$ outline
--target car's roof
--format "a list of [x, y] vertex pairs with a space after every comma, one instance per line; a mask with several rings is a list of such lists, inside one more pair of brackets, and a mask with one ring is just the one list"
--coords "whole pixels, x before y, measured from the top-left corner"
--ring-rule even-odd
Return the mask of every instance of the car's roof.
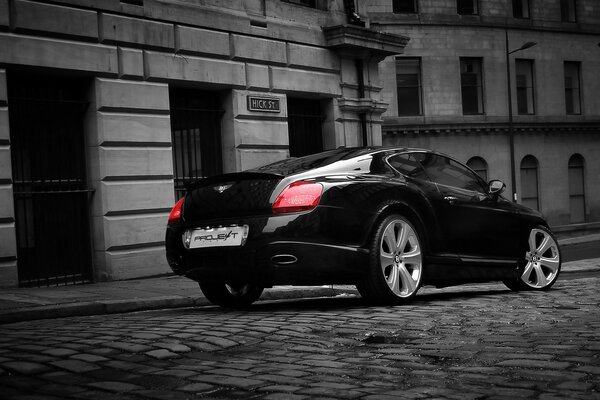
[[[286, 159], [251, 170], [251, 172], [256, 172], [269, 173], [286, 176], [299, 174], [310, 170], [321, 169], [323, 168], [344, 170], [344, 165], [354, 162], [365, 156], [371, 156], [381, 153], [423, 152], [432, 153], [436, 153], [426, 149], [388, 146], [374, 146], [370, 147], [343, 147], [301, 157]], [[332, 168], [335, 163], [336, 168]], [[353, 164], [352, 169], [356, 169]]]

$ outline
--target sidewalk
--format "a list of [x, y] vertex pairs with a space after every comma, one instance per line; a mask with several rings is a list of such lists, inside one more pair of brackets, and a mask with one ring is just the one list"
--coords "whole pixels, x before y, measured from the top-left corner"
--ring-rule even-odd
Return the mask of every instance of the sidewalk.
[[[0, 289], [0, 324], [14, 322], [39, 319], [127, 312], [156, 309], [197, 306], [210, 304], [203, 296], [197, 284], [189, 279], [177, 276], [164, 276], [130, 280], [45, 288], [18, 288]], [[351, 294], [357, 293], [353, 286], [315, 286], [303, 287], [279, 286], [265, 291], [260, 300], [273, 300], [318, 297], [331, 297], [346, 293]], [[600, 258], [568, 262], [562, 265], [562, 274], [581, 273], [600, 270]], [[561, 242], [561, 247], [600, 239], [596, 236], [592, 238], [569, 239]]]

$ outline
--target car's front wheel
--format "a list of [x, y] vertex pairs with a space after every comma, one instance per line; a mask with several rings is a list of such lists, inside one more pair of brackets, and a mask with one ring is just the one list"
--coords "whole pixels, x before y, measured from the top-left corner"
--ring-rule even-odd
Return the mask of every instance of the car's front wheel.
[[232, 308], [244, 308], [249, 306], [254, 302], [259, 299], [263, 291], [263, 287], [248, 283], [236, 282], [225, 283], [221, 282], [200, 282], [199, 285], [201, 290], [207, 299], [212, 303], [223, 307]]
[[421, 285], [422, 280], [424, 255], [423, 248], [423, 241], [413, 222], [401, 215], [390, 215], [379, 224], [373, 236], [371, 245], [369, 270], [364, 280], [356, 285], [359, 292], [366, 301], [376, 303], [397, 304], [408, 300], [415, 296]]
[[558, 244], [552, 233], [546, 228], [542, 226], [538, 226], [531, 229], [528, 239], [528, 249], [525, 254], [525, 263], [523, 271], [518, 279], [504, 281], [507, 287], [513, 290], [547, 290], [556, 282], [561, 268], [561, 256]]

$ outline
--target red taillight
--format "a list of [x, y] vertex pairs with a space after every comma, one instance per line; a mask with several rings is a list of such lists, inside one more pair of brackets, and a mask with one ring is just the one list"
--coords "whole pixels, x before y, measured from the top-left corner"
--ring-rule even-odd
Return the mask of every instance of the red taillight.
[[181, 215], [182, 207], [184, 200], [184, 198], [180, 198], [174, 206], [171, 211], [168, 220], [168, 225], [172, 225], [177, 224], [181, 222]]
[[286, 187], [279, 195], [273, 205], [272, 212], [277, 214], [298, 212], [310, 210], [318, 205], [323, 190], [323, 186], [317, 183], [303, 182], [295, 182]]

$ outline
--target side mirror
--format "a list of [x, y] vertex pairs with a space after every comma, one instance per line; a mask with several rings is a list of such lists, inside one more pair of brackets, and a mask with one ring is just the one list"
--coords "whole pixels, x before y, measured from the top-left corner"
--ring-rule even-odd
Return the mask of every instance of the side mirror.
[[498, 197], [505, 189], [507, 185], [503, 182], [499, 180], [491, 180], [488, 184], [488, 194], [494, 197]]

